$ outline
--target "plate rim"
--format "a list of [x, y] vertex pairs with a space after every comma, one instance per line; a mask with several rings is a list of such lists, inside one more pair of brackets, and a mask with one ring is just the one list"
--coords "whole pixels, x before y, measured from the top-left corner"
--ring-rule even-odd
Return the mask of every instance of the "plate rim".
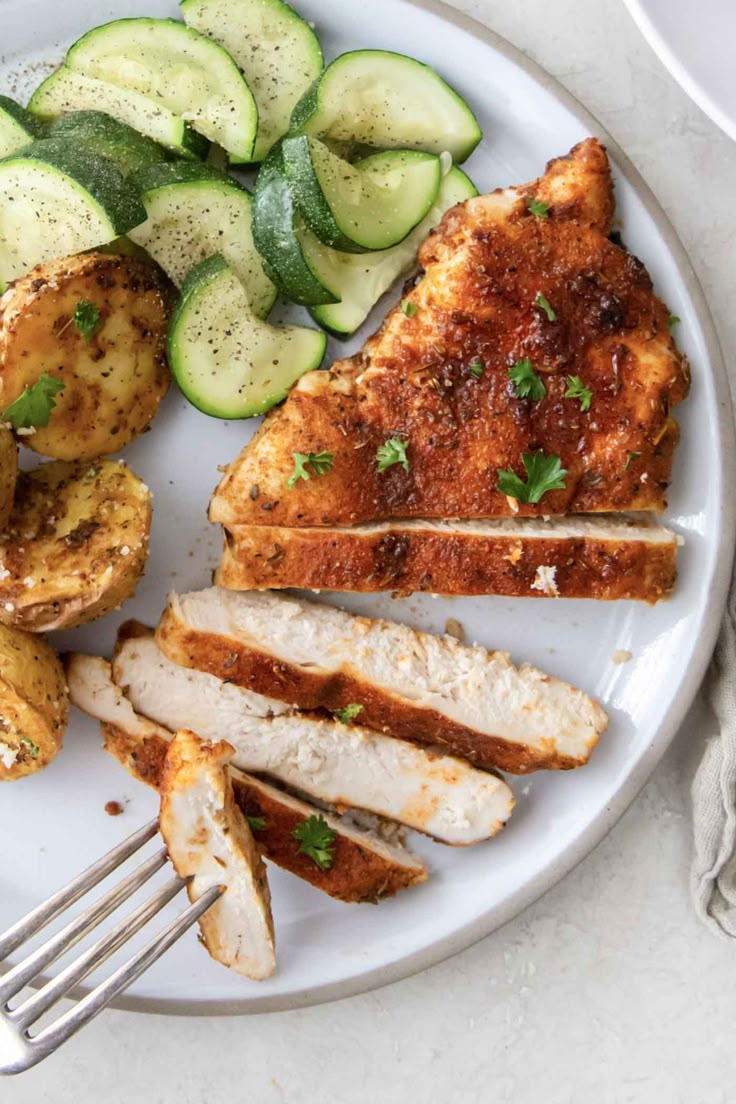
[[730, 117], [719, 105], [701, 83], [694, 78], [677, 55], [668, 44], [640, 0], [622, 0], [633, 21], [647, 43], [675, 81], [703, 113], [731, 139], [736, 141], [736, 116]]
[[[736, 540], [736, 500], [723, 493], [720, 504], [717, 564], [708, 602], [704, 612], [700, 648], [668, 706], [645, 754], [602, 813], [559, 858], [504, 901], [466, 925], [389, 965], [377, 967], [353, 978], [314, 986], [284, 995], [256, 996], [235, 1000], [193, 1000], [119, 997], [110, 1006], [118, 1010], [156, 1015], [207, 1016], [247, 1015], [300, 1009], [360, 995], [414, 975], [462, 952], [511, 921], [567, 875], [604, 839], [639, 793], [673, 739], [699, 689], [714, 648], [730, 580]], [[719, 434], [725, 467], [732, 470], [736, 463], [736, 429], [728, 378], [718, 333], [699, 280], [675, 228], [641, 174], [602, 124], [566, 87], [512, 43], [477, 20], [439, 0], [405, 0], [413, 7], [428, 12], [476, 37], [529, 74], [610, 150], [622, 175], [631, 184], [664, 241], [682, 279], [701, 328], [715, 392]], [[637, 0], [623, 0], [630, 8]]]

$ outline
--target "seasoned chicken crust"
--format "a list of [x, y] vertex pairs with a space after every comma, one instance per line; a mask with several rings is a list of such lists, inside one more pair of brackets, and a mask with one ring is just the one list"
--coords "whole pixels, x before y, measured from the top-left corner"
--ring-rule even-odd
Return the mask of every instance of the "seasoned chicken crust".
[[[361, 352], [325, 371], [307, 373], [227, 471], [211, 502], [210, 519], [227, 525], [320, 526], [359, 524], [398, 517], [482, 518], [513, 514], [540, 515], [610, 511], [662, 511], [679, 430], [671, 412], [689, 390], [688, 366], [669, 333], [667, 308], [656, 296], [644, 264], [610, 237], [613, 206], [610, 166], [604, 148], [592, 137], [549, 165], [545, 176], [533, 183], [470, 199], [450, 210], [419, 251], [424, 277], [405, 295], [412, 305], [407, 312], [397, 306]], [[547, 492], [538, 504], [508, 498], [497, 489], [498, 470], [510, 468], [523, 477], [522, 453], [539, 451], [559, 457], [567, 473], [564, 488]], [[330, 472], [286, 488], [296, 453], [325, 452], [335, 457]], [[508, 369], [527, 357], [547, 390], [541, 402], [518, 397]], [[399, 462], [381, 473], [376, 462], [377, 449], [390, 437], [405, 441], [408, 471]], [[592, 392], [589, 410], [565, 394], [574, 375]], [[532, 198], [548, 205], [543, 218], [528, 208]], [[538, 298], [541, 292], [551, 309], [549, 317]]]

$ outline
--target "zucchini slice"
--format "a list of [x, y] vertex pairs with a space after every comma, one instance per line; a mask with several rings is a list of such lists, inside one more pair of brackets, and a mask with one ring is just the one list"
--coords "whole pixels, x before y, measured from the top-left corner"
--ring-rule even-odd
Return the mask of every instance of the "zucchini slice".
[[399, 277], [410, 272], [416, 263], [418, 248], [446, 211], [462, 201], [478, 194], [474, 184], [462, 170], [453, 166], [442, 182], [436, 202], [420, 224], [397, 246], [380, 252], [359, 255], [343, 253], [327, 248], [308, 232], [300, 237], [305, 260], [317, 277], [340, 301], [333, 304], [315, 306], [310, 312], [319, 324], [339, 336], [347, 337], [361, 326], [375, 304]]
[[8, 156], [28, 145], [40, 136], [42, 129], [36, 119], [26, 110], [9, 97], [0, 96], [0, 158]]
[[275, 142], [287, 132], [291, 114], [297, 102], [322, 72], [324, 64], [321, 46], [313, 30], [284, 0], [181, 0], [181, 12], [187, 25], [207, 35], [229, 52], [243, 73], [256, 101], [258, 112], [258, 130], [252, 160], [261, 162]]
[[175, 312], [169, 333], [168, 356], [171, 369], [183, 393], [192, 404], [205, 413], [218, 418], [240, 419], [262, 414], [286, 396], [293, 383], [307, 371], [319, 367], [325, 353], [326, 335], [318, 330], [294, 326], [275, 327], [256, 318], [250, 310], [247, 291], [222, 256], [214, 256], [204, 261], [191, 272], [184, 285], [180, 302]]
[[227, 52], [207, 37], [173, 20], [141, 17], [117, 20], [89, 31], [72, 46], [67, 55], [66, 64], [76, 72], [149, 97], [162, 106], [190, 121], [195, 130], [226, 149], [234, 163], [251, 161], [257, 128], [258, 114], [254, 98], [236, 64]]
[[262, 318], [272, 308], [277, 290], [266, 274], [254, 242], [251, 221], [252, 197], [236, 180], [213, 167], [192, 163], [168, 163], [149, 167], [131, 178], [131, 184], [140, 194], [148, 216], [145, 222], [130, 231], [129, 237], [153, 257], [177, 286], [182, 286], [188, 272], [203, 260], [217, 253], [221, 254], [247, 289], [252, 312]]
[[57, 139], [36, 142], [18, 154], [0, 162], [0, 286], [20, 277], [36, 265], [60, 257], [79, 253], [110, 242], [146, 219], [145, 209], [113, 164], [71, 143]]
[[340, 55], [325, 70], [321, 77], [304, 95], [293, 111], [290, 127], [291, 133], [304, 133], [339, 141], [355, 141], [376, 148], [420, 149], [439, 154], [447, 149], [458, 164], [468, 158], [483, 137], [480, 126], [468, 103], [430, 67], [406, 55], [380, 50], [357, 50]]
[[88, 148], [98, 155], [105, 157], [115, 165], [124, 177], [153, 164], [160, 163], [166, 160], [166, 154], [162, 146], [126, 124], [101, 111], [85, 110], [64, 115], [51, 123], [47, 130], [48, 138], [64, 139]]
[[185, 120], [167, 109], [159, 103], [137, 92], [124, 90], [104, 81], [85, 76], [63, 66], [48, 77], [35, 91], [28, 106], [31, 113], [42, 121], [49, 121], [70, 112], [99, 110], [124, 123], [181, 157], [188, 158], [202, 158], [206, 156], [209, 146], [207, 139], [193, 130]]
[[282, 293], [294, 302], [309, 306], [337, 302], [339, 298], [323, 284], [302, 247], [303, 236], [309, 233], [295, 208], [290, 186], [284, 171], [280, 145], [270, 151], [262, 165], [257, 178], [253, 200], [253, 238], [257, 248]]
[[349, 252], [384, 249], [399, 243], [423, 219], [437, 198], [442, 174], [440, 159], [435, 155], [414, 150], [396, 150], [375, 154], [353, 165], [332, 154], [324, 144], [316, 139], [303, 135], [285, 139], [281, 146], [284, 168], [300, 212], [315, 235], [325, 244]]

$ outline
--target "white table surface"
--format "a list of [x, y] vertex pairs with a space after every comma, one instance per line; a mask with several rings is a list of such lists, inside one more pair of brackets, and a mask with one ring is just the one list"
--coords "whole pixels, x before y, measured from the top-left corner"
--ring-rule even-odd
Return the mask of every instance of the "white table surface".
[[[711, 719], [699, 702], [646, 789], [612, 833], [567, 879], [513, 922], [472, 949], [419, 976], [364, 996], [300, 1012], [212, 1020], [105, 1014], [55, 1057], [19, 1078], [0, 1082], [1, 1104], [385, 1104], [691, 1104], [731, 1104], [736, 1098], [736, 945], [715, 938], [694, 919], [686, 888], [691, 854], [689, 786]], [[736, 344], [736, 147], [686, 98], [644, 42], [619, 0], [456, 0], [456, 6], [486, 23], [541, 63], [596, 114], [634, 161], [675, 223], [702, 281], [728, 358]]]

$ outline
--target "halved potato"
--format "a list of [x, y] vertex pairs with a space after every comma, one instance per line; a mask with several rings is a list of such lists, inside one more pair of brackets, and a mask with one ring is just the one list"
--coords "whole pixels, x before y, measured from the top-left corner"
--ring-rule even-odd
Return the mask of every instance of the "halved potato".
[[0, 423], [0, 532], [4, 529], [7, 524], [12, 508], [18, 471], [17, 446], [12, 433], [6, 426]]
[[66, 724], [69, 704], [63, 668], [55, 651], [43, 639], [0, 624], [0, 781], [11, 781], [36, 772], [49, 764], [60, 749]]
[[132, 595], [146, 563], [151, 517], [151, 497], [148, 488], [121, 461], [103, 460], [72, 463], [61, 461], [49, 462], [19, 476], [13, 510], [6, 532], [0, 539], [0, 623], [34, 632], [68, 628], [93, 620], [116, 608]]
[[[45, 373], [64, 382], [64, 390], [57, 394], [48, 425], [24, 436], [24, 443], [45, 456], [68, 460], [89, 459], [119, 451], [148, 427], [170, 383], [165, 353], [165, 342], [174, 289], [157, 267], [130, 257], [94, 252], [40, 266], [12, 285], [0, 302], [0, 410], [4, 410]], [[99, 322], [91, 335], [80, 332], [73, 318], [79, 304], [88, 301], [99, 313]]]

